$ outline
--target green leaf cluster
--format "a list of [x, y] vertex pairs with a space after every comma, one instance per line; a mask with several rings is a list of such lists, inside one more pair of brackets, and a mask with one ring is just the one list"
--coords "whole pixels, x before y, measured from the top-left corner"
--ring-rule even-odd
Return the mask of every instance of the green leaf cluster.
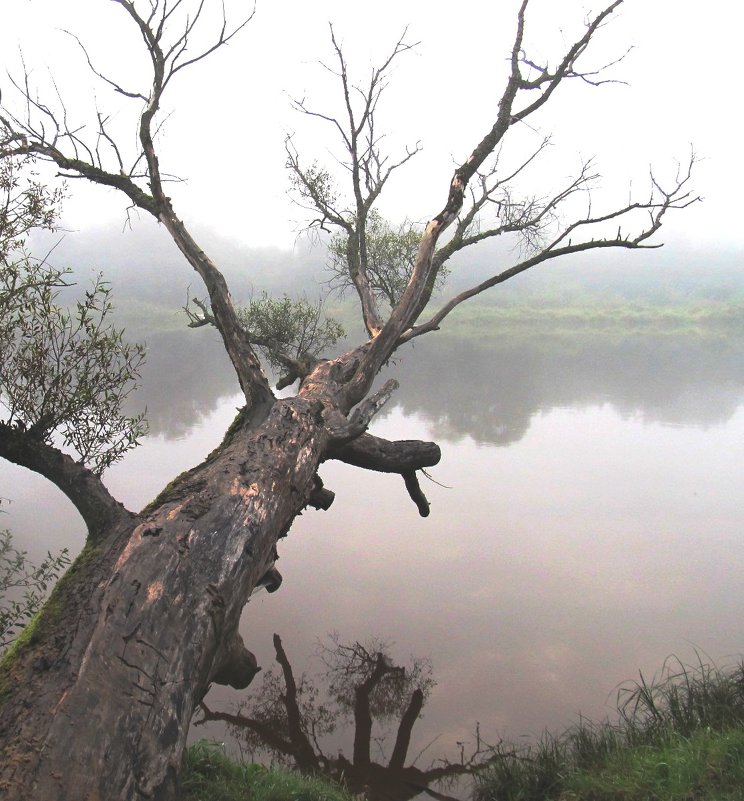
[[68, 270], [57, 269], [31, 256], [26, 249], [26, 236], [33, 228], [55, 228], [62, 193], [48, 190], [28, 177], [29, 162], [0, 161], [0, 420], [51, 444], [58, 435], [65, 447], [72, 448], [81, 461], [98, 474], [132, 448], [147, 431], [143, 413], [132, 418], [121, 413], [124, 400], [136, 388], [145, 348], [125, 342], [122, 332], [108, 323], [112, 308], [110, 287], [99, 275], [82, 298], [69, 306], [61, 304], [61, 293], [70, 286]]
[[[389, 222], [377, 211], [372, 209], [365, 220], [366, 270], [369, 283], [376, 296], [394, 307], [400, 299], [411, 277], [422, 233], [419, 226], [407, 220], [396, 226]], [[328, 283], [331, 289], [343, 294], [351, 287], [349, 246], [354, 246], [347, 232], [343, 231], [332, 236], [328, 247], [330, 276]], [[438, 281], [440, 286], [445, 277], [445, 271], [441, 269]], [[357, 263], [364, 263], [359, 253]]]
[[130, 418], [121, 412], [123, 402], [136, 387], [140, 368], [144, 360], [144, 346], [125, 342], [122, 332], [108, 323], [112, 308], [110, 287], [98, 275], [89, 291], [71, 309], [57, 303], [68, 273], [24, 257], [19, 261], [3, 263], [0, 276], [0, 407], [5, 411], [4, 422], [26, 431], [50, 444], [55, 433], [61, 437], [63, 445], [73, 449], [81, 461], [99, 473], [131, 449], [147, 431], [143, 413]]
[[26, 235], [34, 228], [54, 230], [58, 220], [60, 205], [65, 193], [64, 187], [51, 189], [35, 179], [33, 158], [17, 159], [5, 158], [0, 161], [0, 259], [5, 260], [10, 258], [11, 254], [23, 250]]
[[313, 362], [345, 335], [343, 327], [337, 322], [324, 316], [322, 301], [312, 302], [305, 298], [293, 299], [286, 295], [279, 298], [270, 297], [266, 292], [259, 297], [252, 299], [248, 304], [238, 309], [239, 320], [247, 331], [251, 341], [261, 352], [275, 370], [295, 369], [298, 363]]

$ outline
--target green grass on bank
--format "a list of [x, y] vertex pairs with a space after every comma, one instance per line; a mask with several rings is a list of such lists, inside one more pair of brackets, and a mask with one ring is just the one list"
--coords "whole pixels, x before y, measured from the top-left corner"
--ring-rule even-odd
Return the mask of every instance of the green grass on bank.
[[582, 305], [514, 305], [501, 307], [487, 304], [466, 304], [454, 311], [441, 328], [454, 335], [481, 337], [485, 333], [519, 335], [572, 335], [584, 333], [616, 335], [641, 334], [686, 334], [715, 335], [735, 332], [744, 333], [744, 304], [731, 302], [673, 305], [646, 305], [607, 302]]
[[319, 778], [309, 778], [293, 772], [270, 769], [257, 764], [242, 765], [229, 760], [218, 745], [202, 741], [192, 746], [184, 753], [180, 801], [350, 801], [350, 796], [333, 783]]
[[666, 801], [701, 800], [720, 801], [744, 798], [744, 731], [739, 729], [720, 732], [708, 729], [696, 732], [688, 738], [678, 735], [669, 735], [655, 746], [640, 746], [619, 752], [598, 770], [578, 773], [569, 780], [567, 790], [561, 794], [562, 801], [585, 799], [628, 801], [635, 799]]
[[559, 736], [545, 735], [538, 744], [522, 748], [501, 744], [490, 767], [479, 776], [475, 794], [476, 801], [735, 801], [744, 799], [744, 663], [726, 672], [701, 662], [693, 668], [676, 661], [668, 664], [658, 679], [650, 682], [643, 679], [619, 692], [618, 721], [595, 724], [583, 720]]
[[[441, 331], [454, 336], [482, 338], [485, 334], [511, 336], [575, 335], [584, 333], [613, 335], [644, 334], [682, 334], [713, 335], [744, 333], [744, 302], [735, 300], [661, 304], [635, 303], [610, 299], [597, 298], [573, 304], [526, 302], [503, 305], [478, 299], [463, 304], [452, 312], [442, 323]], [[163, 332], [186, 330], [188, 320], [182, 308], [122, 299], [116, 302], [115, 318], [118, 325], [140, 339]], [[347, 298], [342, 302], [333, 300], [325, 305], [325, 314], [341, 323], [352, 338], [361, 339], [363, 335], [357, 307], [353, 298]], [[426, 312], [420, 320], [425, 320], [429, 316]]]

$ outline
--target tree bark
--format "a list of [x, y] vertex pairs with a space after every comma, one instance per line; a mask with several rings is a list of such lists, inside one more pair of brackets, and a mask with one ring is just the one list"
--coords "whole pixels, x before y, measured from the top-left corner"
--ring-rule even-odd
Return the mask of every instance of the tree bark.
[[283, 536], [316, 487], [314, 476], [328, 436], [310, 401], [296, 398], [276, 402], [264, 419], [241, 412], [222, 445], [204, 463], [180, 477], [135, 518], [125, 511], [95, 544], [89, 545], [57, 588], [38, 621], [4, 661], [0, 675], [0, 795], [9, 801], [32, 799], [173, 799], [190, 717], [231, 648], [243, 605], [273, 560], [276, 539]]
[[[273, 564], [276, 544], [306, 505], [327, 509], [334, 495], [317, 478], [318, 464], [327, 457], [348, 460], [374, 470], [395, 470], [413, 470], [436, 464], [440, 451], [433, 443], [387, 442], [366, 434], [334, 451], [331, 446], [334, 431], [325, 418], [332, 414], [332, 381], [319, 384], [310, 378], [297, 397], [277, 401], [269, 408], [242, 409], [220, 445], [202, 464], [181, 475], [137, 516], [102, 495], [111, 523], [92, 537], [43, 610], [0, 664], [0, 797], [7, 800], [76, 801], [174, 799], [181, 759], [192, 714], [213, 681], [245, 687], [257, 669], [237, 632], [241, 612], [252, 591]], [[74, 471], [78, 466], [66, 456], [61, 465]], [[320, 365], [317, 374], [328, 373], [329, 365]]]

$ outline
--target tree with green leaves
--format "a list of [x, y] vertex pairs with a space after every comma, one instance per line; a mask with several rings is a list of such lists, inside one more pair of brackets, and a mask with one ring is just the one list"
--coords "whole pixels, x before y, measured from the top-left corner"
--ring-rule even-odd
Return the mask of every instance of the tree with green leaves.
[[[287, 142], [287, 163], [297, 199], [311, 211], [310, 227], [333, 229], [367, 334], [336, 355], [308, 350], [291, 312], [287, 322], [295, 343], [278, 346], [262, 331], [264, 306], [242, 315], [234, 305], [224, 275], [181, 220], [168, 193], [159, 130], [168, 109], [169, 87], [239, 36], [249, 19], [230, 22], [218, 2], [216, 28], [209, 34], [211, 0], [114, 0], [111, 12], [136, 33], [138, 69], [117, 77], [102, 72], [81, 40], [81, 52], [101, 90], [96, 103], [121, 102], [120, 115], [97, 111], [86, 127], [64, 103], [62, 90], [41, 99], [28, 72], [4, 89], [0, 106], [0, 161], [29, 158], [52, 164], [59, 173], [120, 192], [134, 209], [157, 220], [203, 283], [206, 296], [196, 314], [217, 327], [245, 401], [221, 443], [203, 462], [177, 477], [141, 511], [127, 510], [110, 494], [100, 475], [107, 462], [136, 440], [141, 422], [120, 416], [119, 404], [135, 376], [138, 355], [106, 326], [107, 295], [98, 283], [72, 311], [57, 311], [56, 287], [25, 264], [3, 291], [10, 309], [21, 291], [29, 293], [36, 315], [30, 333], [51, 345], [38, 348], [38, 374], [26, 389], [19, 373], [10, 374], [2, 391], [10, 416], [0, 427], [0, 455], [55, 482], [81, 512], [88, 529], [87, 543], [18, 647], [0, 665], [0, 792], [6, 799], [175, 799], [181, 758], [192, 716], [213, 681], [243, 686], [257, 666], [238, 633], [239, 618], [252, 590], [271, 571], [278, 541], [307, 506], [325, 510], [334, 499], [317, 472], [325, 460], [336, 459], [362, 469], [400, 474], [421, 515], [430, 513], [416, 474], [441, 458], [435, 442], [391, 441], [367, 433], [369, 421], [396, 389], [395, 381], [373, 389], [377, 374], [402, 345], [439, 328], [456, 306], [516, 275], [551, 260], [590, 250], [649, 248], [666, 215], [695, 201], [688, 188], [692, 160], [667, 184], [652, 176], [647, 195], [601, 209], [580, 202], [598, 178], [587, 162], [565, 186], [543, 197], [520, 193], [515, 185], [544, 147], [511, 168], [500, 163], [501, 148], [561, 97], [565, 83], [602, 84], [602, 71], [586, 62], [602, 27], [623, 2], [615, 0], [587, 17], [557, 55], [528, 56], [529, 0], [519, 3], [504, 85], [493, 105], [487, 130], [474, 133], [472, 147], [443, 185], [447, 200], [421, 228], [414, 257], [400, 260], [405, 282], [383, 288], [375, 253], [375, 203], [391, 179], [415, 156], [417, 146], [389, 158], [383, 153], [377, 118], [390, 66], [411, 48], [402, 37], [366, 82], [354, 82], [341, 47], [332, 33], [333, 65], [341, 89], [338, 113], [319, 112], [303, 101], [298, 109], [327, 125], [341, 146], [337, 157], [349, 179], [342, 187], [321, 164], [306, 164], [293, 139]], [[430, 301], [449, 254], [496, 236], [511, 237], [518, 246], [513, 262], [431, 310]], [[265, 347], [296, 384], [293, 395], [275, 396], [260, 357]], [[26, 336], [3, 335], [19, 365], [27, 365]], [[59, 386], [45, 364], [59, 344]], [[135, 136], [118, 136], [129, 118]], [[96, 434], [114, 448], [95, 445]], [[117, 374], [120, 388], [105, 383]], [[99, 35], [120, 37], [114, 28]]]
[[[110, 288], [100, 277], [71, 304], [62, 303], [60, 293], [70, 289], [69, 270], [58, 269], [28, 253], [27, 237], [34, 228], [53, 230], [57, 222], [62, 194], [49, 191], [32, 177], [30, 156], [0, 161], [0, 312], [0, 454], [5, 458], [44, 475], [72, 499], [90, 530], [97, 530], [110, 521], [101, 511], [98, 499], [110, 495], [97, 480], [102, 472], [131, 448], [146, 431], [144, 413], [131, 418], [122, 412], [123, 401], [135, 389], [144, 354], [143, 346], [126, 343], [122, 333], [109, 322], [112, 306]], [[60, 440], [65, 453], [55, 446]]]

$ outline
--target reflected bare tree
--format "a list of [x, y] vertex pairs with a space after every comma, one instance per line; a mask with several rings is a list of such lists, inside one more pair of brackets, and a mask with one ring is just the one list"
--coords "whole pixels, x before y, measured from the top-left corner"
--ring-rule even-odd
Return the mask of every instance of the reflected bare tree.
[[[370, 801], [407, 801], [423, 792], [439, 799], [447, 799], [447, 795], [431, 786], [449, 782], [471, 774], [484, 764], [487, 752], [479, 740], [473, 753], [457, 762], [440, 760], [425, 770], [414, 766], [421, 753], [408, 764], [412, 732], [434, 684], [429, 660], [413, 658], [408, 666], [397, 665], [389, 654], [389, 644], [381, 641], [343, 643], [336, 634], [331, 636], [330, 645], [321, 646], [319, 654], [325, 666], [322, 690], [306, 672], [297, 678], [278, 634], [273, 639], [278, 670], [272, 668], [264, 674], [262, 683], [235, 713], [215, 711], [202, 702], [199, 724], [210, 721], [224, 721], [243, 745], [252, 753], [268, 753], [280, 763], [292, 766], [309, 775], [323, 774], [343, 783], [352, 794], [365, 796]], [[340, 750], [335, 756], [329, 753], [322, 741], [347, 719], [353, 721], [353, 753], [350, 761]], [[390, 756], [385, 755], [385, 735], [375, 736], [373, 730], [387, 725], [393, 725], [395, 732]], [[372, 758], [373, 745], [379, 749], [379, 762]]]

